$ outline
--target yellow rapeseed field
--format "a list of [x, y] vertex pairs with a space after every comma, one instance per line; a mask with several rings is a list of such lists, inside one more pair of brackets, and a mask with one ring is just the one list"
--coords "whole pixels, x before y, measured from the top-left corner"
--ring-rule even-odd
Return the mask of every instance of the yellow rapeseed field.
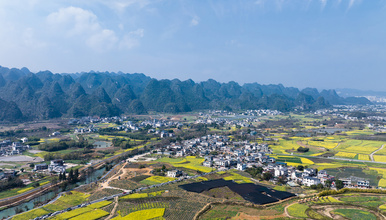
[[359, 154], [358, 155], [358, 159], [361, 160], [368, 160], [369, 161], [370, 160], [369, 155]]
[[118, 216], [112, 219], [113, 220], [140, 220], [138, 219], [145, 220], [151, 219], [164, 216], [165, 208], [155, 208], [153, 209], [147, 209], [134, 212], [131, 213], [123, 217], [122, 216]]
[[354, 153], [342, 152], [338, 152], [338, 153], [334, 155], [337, 157], [342, 157], [349, 158], [353, 158], [358, 154]]
[[386, 162], [386, 156], [384, 155], [374, 155], [374, 160], [378, 162]]

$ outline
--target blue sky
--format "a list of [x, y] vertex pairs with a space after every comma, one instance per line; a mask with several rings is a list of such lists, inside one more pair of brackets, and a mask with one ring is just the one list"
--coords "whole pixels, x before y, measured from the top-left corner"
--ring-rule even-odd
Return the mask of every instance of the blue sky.
[[8, 67], [28, 67], [31, 71], [48, 70], [55, 72], [109, 71], [133, 73], [139, 72], [158, 79], [192, 79], [196, 81], [202, 81], [212, 78], [222, 82], [235, 81], [240, 83], [255, 82], [262, 84], [276, 84], [281, 83], [285, 86], [327, 88], [353, 88], [386, 91], [384, 84], [386, 80], [386, 0], [214, 0], [210, 1], [198, 0], [185, 1], [181, 0], [50, 0], [0, 0], [0, 65]]

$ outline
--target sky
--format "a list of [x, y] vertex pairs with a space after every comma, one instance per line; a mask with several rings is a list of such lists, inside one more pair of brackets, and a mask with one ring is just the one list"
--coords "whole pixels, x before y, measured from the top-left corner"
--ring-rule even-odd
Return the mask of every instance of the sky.
[[366, 90], [385, 91], [386, 73], [386, 0], [189, 0], [25, 0], [0, 0], [0, 65], [7, 67], [26, 67], [33, 71], [49, 70], [55, 73], [72, 73], [92, 70], [131, 73], [141, 73], [157, 79], [192, 79], [197, 82], [212, 79], [222, 82], [235, 81], [241, 84], [255, 82], [262, 84], [281, 84], [300, 88], [313, 87], [320, 89], [349, 88]]

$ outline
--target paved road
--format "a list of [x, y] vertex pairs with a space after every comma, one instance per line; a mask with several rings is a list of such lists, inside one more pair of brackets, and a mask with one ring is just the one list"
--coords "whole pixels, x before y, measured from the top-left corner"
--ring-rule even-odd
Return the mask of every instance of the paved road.
[[377, 152], [383, 149], [384, 147], [384, 143], [380, 148], [370, 154], [371, 161], [374, 161], [373, 155]]

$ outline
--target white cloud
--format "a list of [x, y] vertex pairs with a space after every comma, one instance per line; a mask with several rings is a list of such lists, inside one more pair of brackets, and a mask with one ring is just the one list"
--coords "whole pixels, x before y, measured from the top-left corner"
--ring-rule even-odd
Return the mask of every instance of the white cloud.
[[348, 10], [351, 9], [352, 6], [357, 3], [360, 3], [361, 0], [350, 0], [348, 6]]
[[118, 40], [118, 39], [116, 36], [114, 31], [106, 29], [103, 30], [93, 35], [87, 39], [86, 44], [91, 48], [92, 48], [97, 51], [102, 52], [106, 50], [109, 50], [114, 48]]
[[255, 3], [257, 5], [261, 7], [262, 8], [264, 8], [265, 2], [264, 0], [256, 0]]
[[36, 39], [35, 32], [33, 28], [27, 28], [24, 32], [22, 36], [22, 40], [25, 46], [33, 49], [37, 49], [46, 47], [48, 45], [44, 42], [40, 41]]
[[144, 29], [137, 29], [137, 30], [130, 32], [124, 36], [120, 43], [120, 48], [123, 49], [131, 49], [140, 45], [140, 43], [139, 39], [143, 37], [144, 35]]
[[327, 0], [320, 0], [321, 4], [321, 8], [323, 11], [327, 3]]
[[147, 0], [106, 0], [108, 1], [104, 0], [102, 2], [109, 7], [119, 12], [123, 12], [127, 9], [126, 8], [133, 6], [136, 6], [141, 9], [147, 6], [147, 5], [151, 3]]
[[[90, 11], [75, 7], [68, 7], [66, 8], [62, 8], [58, 11], [50, 14], [47, 18], [47, 21], [55, 31], [61, 32], [62, 32], [67, 39], [66, 40], [70, 39], [73, 41], [77, 41], [84, 44], [98, 52], [102, 52], [124, 46], [124, 47], [129, 49], [139, 45], [139, 38], [143, 37], [143, 29], [139, 29], [126, 35], [121, 40], [113, 30], [107, 28], [103, 28], [96, 15]], [[119, 24], [119, 28], [123, 31], [123, 24]]]
[[191, 21], [190, 24], [191, 26], [195, 26], [199, 24], [199, 17], [198, 16], [194, 16]]
[[48, 15], [47, 22], [55, 28], [65, 30], [68, 36], [72, 36], [82, 34], [86, 32], [91, 32], [100, 31], [101, 28], [97, 20], [97, 16], [93, 13], [89, 11], [84, 9], [70, 6], [72, 7], [62, 8], [57, 12], [54, 12]]

